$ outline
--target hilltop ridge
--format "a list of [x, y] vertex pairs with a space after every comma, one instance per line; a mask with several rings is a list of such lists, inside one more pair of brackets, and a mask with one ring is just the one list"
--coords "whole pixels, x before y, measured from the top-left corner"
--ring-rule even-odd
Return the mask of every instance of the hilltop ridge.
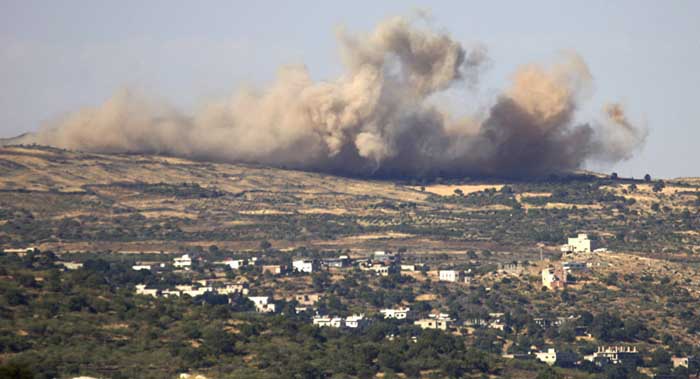
[[[12, 146], [0, 148], [0, 244], [13, 246], [34, 243], [50, 248], [68, 250], [103, 249], [126, 250], [174, 248], [178, 246], [220, 244], [235, 248], [253, 248], [262, 240], [270, 240], [279, 248], [313, 245], [341, 248], [375, 248], [419, 245], [426, 249], [457, 250], [475, 246], [523, 251], [532, 251], [543, 244], [555, 248], [566, 236], [583, 230], [607, 240], [610, 245], [629, 250], [682, 252], [698, 250], [700, 238], [695, 230], [698, 214], [687, 211], [697, 206], [700, 185], [692, 181], [657, 183], [583, 175], [527, 181], [465, 179], [430, 183], [411, 183], [358, 179], [245, 164], [210, 163], [154, 155], [102, 154], [84, 153], [40, 146]], [[653, 222], [664, 219], [668, 224]]]

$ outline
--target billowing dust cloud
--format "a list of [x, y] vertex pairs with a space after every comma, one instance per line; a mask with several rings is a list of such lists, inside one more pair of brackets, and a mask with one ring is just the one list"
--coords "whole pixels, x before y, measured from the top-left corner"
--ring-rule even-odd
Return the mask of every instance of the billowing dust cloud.
[[550, 67], [535, 65], [524, 66], [513, 75], [511, 84], [482, 117], [457, 117], [436, 106], [434, 96], [456, 85], [474, 86], [487, 57], [483, 49], [468, 50], [445, 34], [421, 27], [403, 18], [394, 18], [381, 23], [371, 34], [359, 36], [339, 33], [346, 73], [332, 81], [313, 81], [305, 67], [288, 67], [281, 70], [275, 82], [263, 91], [241, 90], [230, 99], [209, 105], [194, 115], [188, 115], [170, 107], [121, 91], [99, 107], [81, 110], [54, 124], [45, 126], [35, 137], [37, 143], [92, 152], [156, 153], [196, 159], [226, 162], [251, 162], [275, 166], [350, 175], [385, 177], [406, 177], [488, 175], [522, 177], [578, 169], [588, 160], [614, 162], [628, 158], [644, 141], [647, 134], [630, 123], [619, 105], [613, 104], [604, 108], [600, 121], [579, 125], [573, 124], [577, 105], [589, 87], [592, 76], [582, 59], [572, 54]]

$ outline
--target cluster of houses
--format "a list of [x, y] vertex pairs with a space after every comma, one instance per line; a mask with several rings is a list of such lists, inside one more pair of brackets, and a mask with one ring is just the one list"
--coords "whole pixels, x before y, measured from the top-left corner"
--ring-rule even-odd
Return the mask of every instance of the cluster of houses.
[[[415, 319], [409, 307], [402, 308], [394, 308], [380, 309], [379, 314], [385, 319], [389, 319], [407, 321], [412, 321], [413, 325], [417, 326], [423, 329], [443, 330], [443, 331], [459, 329], [461, 325], [447, 313], [429, 313], [427, 317]], [[342, 318], [344, 317], [325, 315], [317, 315], [312, 318], [313, 325], [321, 327], [348, 328], [354, 328], [361, 327], [370, 323], [371, 319], [366, 318], [364, 314], [360, 314]], [[503, 331], [507, 327], [503, 313], [491, 313], [487, 319], [478, 318], [466, 320], [461, 324], [462, 329], [470, 335], [475, 329], [482, 328], [489, 328]]]
[[346, 317], [331, 316], [325, 315], [317, 315], [312, 318], [313, 325], [320, 327], [345, 328], [359, 328], [365, 326], [368, 322], [364, 314], [359, 314]]
[[135, 286], [137, 295], [141, 295], [155, 297], [176, 297], [187, 296], [194, 297], [201, 296], [207, 293], [212, 293], [220, 295], [232, 295], [236, 294], [244, 296], [254, 304], [257, 312], [262, 313], [274, 313], [277, 307], [269, 296], [249, 296], [249, 290], [247, 284], [225, 284], [222, 286], [214, 286], [205, 280], [201, 280], [195, 285], [177, 285], [173, 288], [163, 289], [147, 288], [146, 284], [139, 284]]
[[503, 358], [531, 359], [535, 359], [551, 366], [556, 364], [565, 367], [572, 367], [581, 364], [586, 361], [593, 363], [597, 366], [602, 367], [613, 364], [614, 366], [619, 364], [631, 367], [636, 367], [639, 357], [639, 353], [635, 346], [599, 346], [596, 351], [592, 354], [581, 357], [570, 351], [559, 351], [555, 348], [548, 348], [545, 350], [533, 351], [523, 354], [504, 354]]
[[[621, 365], [633, 369], [641, 362], [640, 353], [635, 346], [599, 346], [593, 354], [586, 355], [581, 358], [574, 353], [569, 351], [558, 351], [554, 348], [549, 348], [546, 350], [518, 356], [517, 358], [527, 358], [530, 356], [549, 365], [572, 366], [579, 365], [585, 362], [590, 362], [599, 367], [604, 367], [610, 365]], [[682, 367], [688, 368], [691, 362], [695, 363], [699, 363], [696, 357], [690, 356], [681, 357], [675, 356], [671, 358], [673, 368]], [[504, 357], [510, 358], [514, 358], [514, 355], [504, 355]]]

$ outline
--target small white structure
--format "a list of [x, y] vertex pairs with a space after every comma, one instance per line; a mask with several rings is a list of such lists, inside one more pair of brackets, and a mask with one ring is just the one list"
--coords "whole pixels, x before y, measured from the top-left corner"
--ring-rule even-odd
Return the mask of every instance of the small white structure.
[[535, 352], [535, 358], [540, 361], [545, 363], [551, 366], [555, 364], [557, 359], [557, 354], [555, 349], [554, 348], [550, 348], [545, 351]]
[[151, 265], [139, 264], [131, 266], [133, 267], [131, 268], [136, 271], [145, 270], [151, 270]]
[[425, 318], [414, 321], [414, 325], [416, 325], [423, 329], [430, 329], [447, 330], [449, 325], [449, 320], [442, 320], [434, 318]]
[[181, 373], [178, 378], [179, 379], [209, 379], [205, 376], [200, 374], [193, 374], [185, 373]]
[[156, 289], [147, 289], [145, 284], [138, 284], [134, 287], [136, 287], [136, 294], [141, 295], [147, 296], [158, 297], [158, 290]]
[[419, 270], [419, 269], [418, 265], [414, 264], [401, 264], [400, 266], [400, 270], [403, 272], [414, 272]]
[[592, 246], [591, 241], [586, 234], [581, 233], [576, 237], [568, 238], [568, 243], [561, 247], [562, 252], [585, 253], [590, 253], [592, 250]]
[[274, 313], [276, 309], [275, 304], [269, 302], [269, 296], [251, 296], [247, 298], [253, 302], [258, 313]]
[[323, 327], [327, 327], [340, 328], [344, 326], [345, 321], [341, 317], [321, 316], [318, 315], [313, 317], [312, 321], [315, 326]]
[[364, 325], [365, 321], [364, 314], [361, 314], [357, 315], [352, 315], [345, 318], [344, 323], [345, 321], [345, 326], [349, 328], [358, 328], [363, 325]]
[[215, 289], [218, 294], [223, 295], [238, 294], [247, 295], [249, 292], [248, 286], [245, 284], [227, 284], [223, 287]]
[[262, 273], [269, 273], [273, 275], [279, 275], [285, 272], [287, 268], [283, 265], [263, 265], [262, 268]]
[[688, 368], [690, 364], [691, 361], [696, 362], [698, 361], [695, 357], [687, 356], [682, 357], [674, 356], [672, 357], [671, 358], [672, 364], [674, 368], [683, 367]]
[[384, 315], [384, 319], [397, 319], [402, 320], [408, 318], [408, 313], [409, 315], [410, 308], [406, 307], [407, 308], [389, 309], [384, 309], [380, 310], [380, 313]]
[[292, 266], [294, 271], [302, 273], [310, 273], [314, 272], [317, 267], [317, 262], [312, 259], [298, 259], [293, 261]]
[[247, 261], [243, 259], [234, 259], [230, 258], [218, 263], [228, 266], [232, 269], [235, 270], [241, 269], [240, 268], [247, 265]]
[[564, 288], [566, 284], [566, 271], [562, 270], [556, 270], [551, 267], [543, 270], [542, 273], [542, 285], [547, 288], [551, 290], [560, 288]]
[[298, 294], [294, 296], [294, 300], [298, 302], [300, 305], [305, 306], [312, 306], [317, 302], [318, 302], [321, 297], [321, 294], [315, 293], [311, 294]]
[[213, 288], [209, 286], [194, 288], [190, 286], [190, 288], [185, 290], [180, 291], [183, 295], [187, 295], [191, 297], [201, 296], [207, 292], [214, 292]]
[[192, 260], [189, 254], [185, 254], [180, 257], [177, 257], [173, 259], [173, 266], [177, 267], [178, 268], [183, 268], [187, 270], [191, 267], [192, 263]]
[[15, 254], [22, 255], [30, 253], [35, 253], [39, 251], [38, 248], [34, 247], [27, 247], [23, 248], [5, 248], [1, 250], [5, 253], [10, 253]]
[[179, 290], [166, 289], [160, 292], [163, 297], [169, 298], [167, 297], [179, 297], [181, 296], [181, 292]]
[[60, 262], [60, 264], [64, 266], [65, 269], [70, 270], [75, 270], [79, 269], [83, 267], [83, 263], [79, 262]]
[[463, 272], [456, 270], [440, 270], [439, 273], [439, 280], [441, 281], [454, 282], [462, 282], [464, 277]]
[[370, 270], [374, 271], [377, 275], [384, 276], [388, 276], [390, 272], [390, 268], [389, 266], [379, 265], [374, 265], [370, 267]]

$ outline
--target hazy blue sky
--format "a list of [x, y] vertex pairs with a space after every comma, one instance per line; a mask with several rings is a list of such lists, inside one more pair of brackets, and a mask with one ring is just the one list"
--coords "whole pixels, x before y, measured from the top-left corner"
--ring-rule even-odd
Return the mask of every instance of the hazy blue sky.
[[467, 46], [480, 43], [488, 48], [491, 62], [475, 94], [461, 91], [452, 106], [476, 109], [505, 86], [510, 75], [520, 64], [551, 61], [559, 51], [573, 50], [587, 61], [594, 76], [594, 93], [579, 115], [582, 120], [596, 117], [602, 103], [619, 100], [626, 107], [631, 119], [647, 125], [650, 131], [646, 146], [631, 160], [602, 170], [639, 177], [648, 172], [657, 177], [700, 176], [700, 103], [700, 1], [479, 1], [424, 1], [354, 1], [350, 2], [308, 1], [18, 1], [0, 0], [0, 138], [38, 129], [42, 122], [83, 106], [99, 104], [117, 90], [126, 87], [138, 89], [189, 110], [208, 100], [229, 95], [242, 84], [261, 85], [273, 79], [279, 65], [305, 63], [316, 79], [330, 79], [342, 71], [334, 32], [340, 25], [357, 32], [367, 31], [387, 16], [410, 15], [417, 9], [430, 11], [435, 28], [446, 31]]

